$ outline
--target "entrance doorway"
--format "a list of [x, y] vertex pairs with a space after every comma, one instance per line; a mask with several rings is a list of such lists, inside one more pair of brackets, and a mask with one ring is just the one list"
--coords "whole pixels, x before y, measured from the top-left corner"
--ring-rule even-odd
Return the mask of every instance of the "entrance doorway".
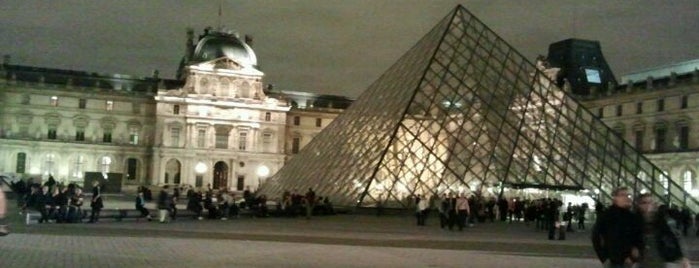
[[216, 189], [228, 188], [228, 166], [223, 161], [219, 161], [214, 165], [213, 176], [213, 188]]

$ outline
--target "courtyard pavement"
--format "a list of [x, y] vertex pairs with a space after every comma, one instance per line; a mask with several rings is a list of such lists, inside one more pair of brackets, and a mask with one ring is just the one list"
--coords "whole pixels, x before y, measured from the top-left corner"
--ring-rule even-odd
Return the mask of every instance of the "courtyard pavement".
[[[381, 216], [358, 214], [347, 214], [314, 217], [309, 220], [302, 218], [253, 218], [246, 216], [225, 221], [182, 218], [166, 224], [128, 219], [119, 222], [107, 219], [95, 224], [39, 224], [25, 225], [24, 220], [13, 207], [9, 219], [12, 234], [0, 238], [0, 267], [247, 267], [510, 267], [592, 267], [599, 266], [589, 242], [589, 231], [567, 233], [566, 240], [546, 240], [547, 234], [523, 223], [490, 223], [478, 224], [461, 232], [440, 229], [436, 218], [428, 219], [428, 226], [416, 227], [414, 218], [405, 216]], [[114, 197], [106, 200], [106, 208], [132, 208], [131, 202]], [[697, 239], [690, 237], [687, 241], [692, 257], [698, 251]]]

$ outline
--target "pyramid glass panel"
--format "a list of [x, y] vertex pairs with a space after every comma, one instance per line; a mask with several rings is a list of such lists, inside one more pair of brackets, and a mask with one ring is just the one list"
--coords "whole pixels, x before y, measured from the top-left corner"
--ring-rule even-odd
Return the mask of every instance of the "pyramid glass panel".
[[358, 99], [262, 186], [261, 193], [273, 198], [281, 196], [286, 191], [303, 191], [312, 187], [319, 196], [328, 197], [334, 204], [349, 207], [412, 207], [416, 195], [431, 196], [452, 193], [472, 194], [478, 197], [501, 194], [509, 187], [529, 187], [573, 190], [588, 194], [602, 202], [609, 202], [614, 187], [629, 186], [634, 193], [651, 192], [664, 201], [696, 207], [698, 203], [676, 183], [566, 93], [552, 83], [550, 71], [531, 63], [462, 6], [458, 6], [421, 39], [361, 95]]

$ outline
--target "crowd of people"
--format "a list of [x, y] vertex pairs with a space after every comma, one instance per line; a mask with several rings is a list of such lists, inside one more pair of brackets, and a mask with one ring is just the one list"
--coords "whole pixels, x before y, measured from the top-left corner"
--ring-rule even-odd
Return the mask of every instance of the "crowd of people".
[[[82, 190], [78, 185], [72, 183], [67, 185], [63, 185], [55, 181], [51, 176], [45, 183], [41, 184], [30, 179], [26, 182], [22, 180], [17, 181], [11, 185], [12, 190], [17, 194], [17, 204], [20, 209], [20, 214], [25, 214], [30, 211], [40, 213], [39, 223], [46, 223], [50, 222], [61, 223], [73, 223], [82, 222], [83, 218], [87, 217], [83, 209], [84, 197]], [[93, 186], [91, 199], [89, 200], [90, 208], [90, 212], [89, 223], [93, 223], [98, 221], [100, 212], [103, 206], [101, 191], [101, 187], [98, 181], [94, 181]]]

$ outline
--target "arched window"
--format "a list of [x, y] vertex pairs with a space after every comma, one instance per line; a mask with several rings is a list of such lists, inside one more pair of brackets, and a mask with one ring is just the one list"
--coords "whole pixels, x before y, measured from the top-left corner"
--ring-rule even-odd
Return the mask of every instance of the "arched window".
[[112, 159], [110, 157], [106, 156], [105, 156], [101, 158], [100, 161], [101, 172], [105, 173], [109, 173], [110, 171], [110, 167], [112, 163]]
[[81, 155], [80, 155], [75, 158], [75, 159], [73, 163], [73, 169], [71, 173], [73, 179], [82, 179], [83, 177], [84, 167], [85, 161], [85, 157]]
[[694, 175], [692, 171], [691, 170], [687, 170], [682, 174], [683, 186], [684, 190], [687, 191], [691, 191], [693, 188]]
[[44, 171], [43, 174], [47, 176], [55, 174], [55, 169], [56, 165], [55, 164], [55, 160], [56, 156], [53, 154], [47, 154], [45, 157], [44, 167]]

